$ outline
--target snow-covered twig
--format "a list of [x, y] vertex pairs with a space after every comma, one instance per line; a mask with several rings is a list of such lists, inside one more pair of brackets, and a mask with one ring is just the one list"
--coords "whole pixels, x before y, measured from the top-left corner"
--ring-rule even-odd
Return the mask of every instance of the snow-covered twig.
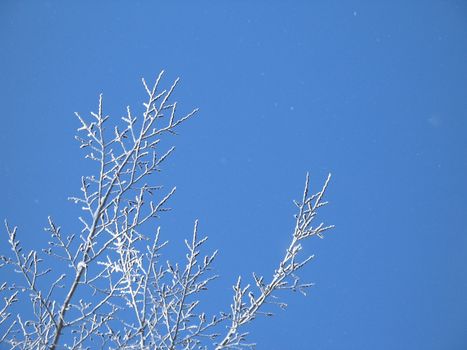
[[[310, 284], [300, 282], [295, 273], [313, 258], [300, 258], [301, 241], [312, 236], [322, 237], [323, 233], [333, 227], [313, 223], [319, 208], [326, 204], [323, 199], [330, 177], [319, 192], [310, 196], [308, 174], [302, 200], [296, 203], [298, 211], [290, 244], [268, 283], [262, 276], [252, 275], [257, 289], [254, 294], [250, 285], [243, 286], [241, 277], [233, 287], [234, 295], [230, 311], [209, 316], [200, 309], [201, 294], [217, 276], [210, 272], [218, 251], [205, 255], [200, 253], [208, 237], [200, 238], [197, 220], [190, 239], [185, 241], [186, 261], [179, 263], [161, 260], [161, 252], [168, 242], [161, 239], [161, 229], [153, 223], [164, 212], [170, 210], [168, 205], [177, 188], [166, 190], [160, 185], [153, 185], [154, 176], [174, 151], [174, 147], [163, 148], [163, 137], [175, 134], [178, 127], [196, 114], [197, 109], [177, 118], [177, 103], [172, 101], [179, 78], [167, 89], [161, 89], [162, 71], [151, 88], [143, 78], [143, 84], [147, 97], [142, 115], [136, 117], [129, 107], [121, 122], [110, 123], [111, 118], [104, 113], [103, 95], [99, 96], [98, 108], [87, 119], [76, 112], [79, 124], [77, 139], [87, 158], [96, 164], [96, 174], [81, 177], [81, 194], [69, 198], [81, 207], [81, 233], [66, 234], [53, 218], [49, 217], [47, 231], [51, 238], [48, 246], [40, 251], [32, 250], [25, 253], [17, 235], [17, 228], [5, 224], [10, 255], [0, 256], [0, 268], [12, 267], [22, 280], [21, 284], [6, 282], [0, 284], [0, 293], [5, 301], [0, 308], [0, 343], [12, 349], [67, 349], [72, 350], [96, 348], [115, 349], [206, 349], [211, 345], [218, 349], [236, 349], [254, 346], [246, 338], [245, 325], [260, 315], [271, 315], [270, 310], [264, 310], [267, 304], [277, 304], [284, 308], [285, 303], [274, 301], [274, 292], [281, 289], [304, 291]], [[30, 303], [33, 314], [13, 316], [13, 309], [18, 302]], [[62, 270], [45, 266], [52, 258], [62, 264]]]

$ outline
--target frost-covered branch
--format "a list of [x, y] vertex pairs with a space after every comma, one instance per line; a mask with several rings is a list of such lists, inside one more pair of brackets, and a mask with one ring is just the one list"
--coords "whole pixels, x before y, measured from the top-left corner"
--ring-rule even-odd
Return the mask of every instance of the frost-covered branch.
[[[299, 261], [299, 253], [302, 249], [301, 241], [312, 236], [323, 238], [323, 233], [335, 226], [331, 225], [326, 226], [322, 223], [311, 226], [319, 208], [328, 203], [322, 200], [331, 177], [330, 173], [321, 191], [309, 197], [309, 174], [307, 174], [303, 196], [300, 202], [294, 201], [299, 211], [295, 216], [296, 220], [295, 228], [291, 238], [291, 242], [285, 253], [284, 257], [274, 272], [271, 281], [266, 284], [263, 277], [259, 277], [253, 273], [253, 277], [260, 296], [255, 297], [249, 284], [242, 288], [240, 276], [233, 288], [234, 294], [230, 317], [231, 324], [223, 340], [217, 346], [215, 350], [231, 348], [236, 349], [244, 347], [251, 347], [255, 344], [245, 343], [247, 332], [240, 332], [240, 328], [261, 314], [271, 316], [271, 311], [262, 311], [265, 305], [270, 303], [274, 292], [282, 289], [297, 290], [304, 294], [306, 289], [312, 285], [308, 283], [301, 283], [299, 278], [294, 274], [312, 259], [313, 255]], [[273, 301], [282, 308], [286, 307], [286, 303]]]
[[[42, 249], [25, 252], [17, 236], [17, 229], [5, 224], [10, 255], [0, 256], [0, 268], [12, 268], [21, 282], [13, 280], [0, 283], [0, 294], [4, 298], [0, 309], [0, 343], [12, 349], [130, 349], [219, 349], [252, 347], [246, 338], [245, 326], [259, 315], [272, 315], [265, 308], [267, 304], [277, 304], [282, 308], [286, 304], [276, 301], [275, 292], [284, 288], [303, 292], [311, 284], [301, 283], [295, 273], [313, 258], [300, 258], [301, 241], [312, 236], [322, 237], [323, 232], [333, 227], [313, 224], [318, 209], [326, 204], [323, 198], [330, 176], [318, 193], [310, 196], [308, 174], [302, 200], [296, 203], [298, 210], [294, 232], [283, 259], [277, 266], [268, 282], [262, 277], [252, 274], [257, 290], [254, 295], [250, 285], [243, 286], [241, 277], [233, 287], [234, 295], [230, 311], [209, 315], [201, 310], [201, 295], [217, 277], [210, 272], [218, 250], [210, 254], [201, 253], [208, 237], [200, 238], [197, 220], [190, 239], [185, 240], [186, 260], [174, 263], [162, 258], [162, 251], [167, 244], [156, 221], [162, 213], [171, 209], [167, 206], [175, 192], [175, 187], [167, 190], [161, 185], [153, 183], [156, 175], [175, 148], [164, 146], [165, 137], [175, 134], [178, 127], [197, 113], [196, 109], [180, 117], [177, 116], [177, 102], [172, 102], [178, 79], [167, 89], [161, 89], [162, 71], [151, 87], [143, 80], [147, 97], [142, 113], [137, 116], [128, 106], [123, 120], [114, 122], [104, 111], [103, 98], [100, 94], [97, 110], [85, 118], [76, 113], [80, 126], [76, 137], [87, 158], [95, 165], [95, 174], [81, 177], [80, 193], [69, 198], [83, 210], [79, 219], [81, 232], [65, 233], [53, 218], [49, 216], [46, 230], [50, 237], [49, 245]], [[20, 302], [30, 307], [30, 314], [21, 314], [14, 317], [14, 309]]]

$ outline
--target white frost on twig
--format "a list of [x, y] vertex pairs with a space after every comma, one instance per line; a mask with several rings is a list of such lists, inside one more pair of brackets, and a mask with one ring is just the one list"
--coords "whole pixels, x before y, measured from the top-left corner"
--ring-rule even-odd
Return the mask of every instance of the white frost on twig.
[[[233, 287], [234, 294], [230, 312], [223, 312], [210, 316], [200, 310], [200, 295], [217, 276], [210, 272], [218, 251], [202, 256], [201, 250], [208, 237], [199, 237], [198, 221], [195, 222], [191, 238], [186, 240], [186, 261], [178, 263], [160, 262], [161, 250], [168, 242], [161, 240], [160, 226], [151, 234], [147, 232], [156, 218], [170, 209], [167, 205], [175, 192], [175, 187], [167, 191], [161, 185], [151, 185], [152, 175], [160, 171], [163, 163], [174, 151], [174, 146], [164, 150], [161, 145], [163, 136], [175, 134], [178, 126], [196, 114], [197, 109], [181, 117], [177, 117], [178, 103], [169, 101], [180, 79], [175, 80], [169, 89], [160, 89], [162, 71], [151, 88], [143, 78], [143, 85], [148, 97], [142, 115], [134, 116], [129, 106], [120, 124], [108, 125], [110, 118], [104, 114], [103, 95], [99, 96], [98, 111], [86, 119], [75, 112], [80, 124], [76, 138], [86, 153], [85, 157], [96, 163], [96, 174], [81, 177], [81, 194], [69, 198], [83, 209], [83, 214], [78, 218], [82, 225], [81, 233], [65, 234], [52, 218], [48, 218], [49, 245], [40, 252], [34, 251], [24, 252], [17, 235], [17, 227], [12, 228], [5, 221], [10, 256], [0, 256], [0, 268], [12, 267], [22, 278], [24, 284], [0, 283], [0, 292], [4, 301], [0, 308], [0, 343], [13, 349], [67, 349], [72, 350], [96, 348], [117, 349], [207, 349], [211, 344], [217, 349], [236, 349], [254, 347], [246, 339], [248, 332], [244, 330], [247, 324], [260, 315], [272, 316], [272, 312], [266, 307], [273, 303], [284, 309], [286, 304], [277, 300], [276, 291], [286, 289], [304, 293], [311, 283], [302, 283], [295, 273], [314, 257], [300, 258], [302, 240], [314, 236], [322, 238], [324, 232], [334, 227], [313, 223], [318, 209], [328, 203], [322, 200], [331, 176], [318, 193], [309, 196], [309, 178], [307, 174], [302, 200], [295, 203], [298, 209], [295, 226], [289, 246], [269, 279], [253, 274], [255, 289], [249, 284], [243, 285], [241, 276]], [[32, 317], [12, 316], [14, 305], [20, 301], [32, 305]], [[70, 274], [47, 267], [43, 254], [62, 263]]]

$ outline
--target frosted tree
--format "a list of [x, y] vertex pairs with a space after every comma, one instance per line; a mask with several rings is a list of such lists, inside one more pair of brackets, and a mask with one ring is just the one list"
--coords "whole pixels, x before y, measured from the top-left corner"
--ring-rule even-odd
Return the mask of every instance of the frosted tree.
[[[275, 292], [286, 289], [304, 292], [311, 284], [301, 282], [296, 273], [311, 260], [313, 256], [301, 257], [302, 241], [314, 236], [322, 237], [323, 233], [333, 227], [315, 223], [318, 209], [326, 204], [323, 198], [331, 176], [316, 194], [309, 194], [309, 178], [307, 174], [303, 195], [296, 204], [295, 224], [282, 260], [272, 269], [270, 277], [253, 274], [249, 285], [240, 276], [233, 286], [233, 302], [227, 310], [210, 316], [201, 310], [202, 293], [216, 276], [210, 272], [218, 251], [207, 254], [200, 253], [207, 238], [199, 235], [197, 220], [190, 238], [185, 241], [186, 261], [171, 263], [160, 257], [166, 243], [156, 220], [167, 210], [175, 189], [167, 190], [153, 183], [164, 161], [172, 154], [174, 147], [164, 149], [162, 141], [166, 135], [174, 134], [178, 127], [197, 113], [196, 109], [180, 118], [176, 114], [177, 102], [171, 102], [178, 79], [167, 89], [160, 89], [162, 71], [151, 88], [143, 79], [147, 98], [142, 115], [136, 118], [128, 106], [126, 116], [113, 122], [104, 112], [102, 94], [99, 99], [97, 112], [85, 118], [76, 113], [80, 126], [76, 138], [90, 160], [95, 162], [96, 174], [81, 177], [80, 195], [69, 198], [82, 208], [82, 231], [77, 234], [66, 234], [53, 218], [48, 217], [49, 244], [46, 248], [24, 252], [15, 228], [5, 223], [9, 253], [0, 257], [0, 269], [12, 268], [21, 277], [22, 283], [1, 281], [0, 288], [4, 303], [0, 307], [0, 343], [2, 348], [25, 349], [238, 349], [255, 347], [247, 338], [248, 324], [260, 315], [272, 315], [273, 303], [283, 308], [286, 304], [278, 300]], [[31, 309], [30, 314], [17, 316], [14, 309], [20, 302]], [[56, 259], [65, 269], [53, 269], [50, 262]]]

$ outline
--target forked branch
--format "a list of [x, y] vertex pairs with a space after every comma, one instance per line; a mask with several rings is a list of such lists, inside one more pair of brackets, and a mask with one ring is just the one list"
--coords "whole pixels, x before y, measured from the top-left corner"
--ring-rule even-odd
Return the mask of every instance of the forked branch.
[[[25, 253], [17, 237], [17, 229], [5, 224], [11, 256], [0, 256], [0, 268], [11, 267], [21, 276], [22, 283], [9, 282], [0, 283], [0, 292], [4, 301], [0, 308], [0, 344], [6, 344], [12, 349], [54, 350], [60, 348], [75, 350], [94, 348], [182, 350], [205, 349], [213, 345], [216, 350], [252, 347], [253, 343], [247, 342], [246, 325], [260, 315], [272, 315], [267, 305], [276, 304], [283, 309], [287, 304], [277, 301], [276, 291], [287, 289], [304, 293], [311, 284], [301, 282], [296, 273], [314, 257], [301, 257], [302, 241], [313, 236], [323, 237], [324, 233], [333, 227], [316, 222], [317, 212], [325, 204], [324, 195], [329, 183], [330, 174], [319, 192], [310, 196], [308, 173], [302, 199], [296, 203], [298, 211], [289, 246], [270, 277], [266, 278], [253, 274], [254, 289], [239, 277], [233, 288], [234, 293], [229, 312], [222, 312], [209, 316], [201, 310], [201, 295], [216, 277], [211, 270], [218, 250], [204, 256], [201, 252], [208, 239], [199, 235], [198, 221], [195, 221], [191, 239], [185, 240], [186, 260], [176, 263], [161, 260], [161, 252], [168, 242], [161, 240], [161, 229], [153, 221], [169, 209], [168, 205], [175, 192], [175, 187], [167, 190], [152, 183], [153, 177], [174, 151], [174, 147], [163, 148], [163, 137], [175, 134], [178, 126], [196, 114], [197, 109], [177, 118], [178, 103], [172, 100], [178, 79], [167, 89], [160, 89], [162, 71], [151, 88], [143, 79], [147, 98], [141, 115], [137, 117], [128, 106], [121, 122], [110, 124], [111, 118], [104, 114], [103, 98], [100, 94], [97, 111], [87, 118], [76, 115], [80, 124], [76, 138], [85, 152], [85, 157], [95, 163], [95, 174], [81, 177], [81, 194], [68, 198], [82, 207], [81, 232], [68, 234], [49, 216], [47, 231], [50, 236], [49, 245], [40, 252], [33, 250]], [[32, 315], [13, 317], [15, 305], [25, 299], [32, 308]], [[45, 266], [52, 258], [62, 263], [54, 269]]]

